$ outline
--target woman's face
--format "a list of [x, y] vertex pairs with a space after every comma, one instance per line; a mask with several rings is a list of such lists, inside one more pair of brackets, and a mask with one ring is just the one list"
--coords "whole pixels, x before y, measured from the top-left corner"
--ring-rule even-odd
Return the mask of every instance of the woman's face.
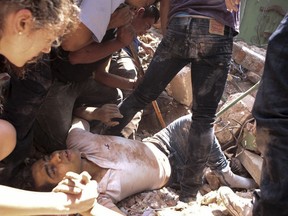
[[70, 150], [54, 151], [50, 156], [46, 156], [42, 159], [39, 160], [32, 165], [32, 175], [35, 182], [36, 189], [48, 184], [51, 185], [55, 185], [59, 183], [63, 178], [68, 171], [71, 171], [77, 173], [82, 173], [82, 163], [80, 151], [71, 149]]
[[36, 30], [26, 34], [20, 32], [16, 37], [11, 36], [10, 38], [8, 34], [6, 38], [5, 36], [0, 40], [5, 43], [5, 47], [2, 48], [6, 50], [3, 54], [10, 62], [18, 67], [22, 67], [24, 64], [40, 55], [42, 53], [49, 53], [51, 49], [52, 44], [56, 39], [55, 35], [54, 35], [47, 30], [40, 29], [42, 30]]
[[42, 53], [49, 53], [51, 48], [52, 43], [57, 39], [57, 35], [53, 31], [44, 28], [35, 30], [33, 27], [33, 18], [31, 12], [27, 10], [20, 10], [20, 11], [9, 14], [5, 19], [4, 29], [0, 39], [0, 53], [6, 57], [11, 63], [19, 67], [21, 67], [27, 62], [33, 59], [38, 56]]

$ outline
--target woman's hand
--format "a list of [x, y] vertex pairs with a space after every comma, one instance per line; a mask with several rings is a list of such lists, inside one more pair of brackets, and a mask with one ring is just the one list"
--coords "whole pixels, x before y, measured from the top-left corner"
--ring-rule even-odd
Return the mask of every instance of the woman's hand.
[[91, 176], [85, 171], [80, 174], [80, 175], [72, 172], [68, 172], [61, 182], [53, 189], [53, 192], [61, 192], [66, 194], [68, 199], [67, 198], [67, 203], [65, 207], [71, 210], [77, 210], [77, 212], [83, 212], [88, 210], [92, 208], [97, 201], [98, 193], [98, 185], [96, 181], [94, 180], [90, 180]]

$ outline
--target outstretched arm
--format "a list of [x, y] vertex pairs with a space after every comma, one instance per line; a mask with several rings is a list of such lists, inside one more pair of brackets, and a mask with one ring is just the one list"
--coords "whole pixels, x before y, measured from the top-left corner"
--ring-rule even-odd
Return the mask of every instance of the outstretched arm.
[[134, 28], [130, 25], [124, 25], [126, 26], [119, 27], [117, 31], [117, 37], [113, 39], [103, 42], [100, 43], [94, 42], [90, 44], [83, 48], [69, 54], [69, 59], [72, 64], [83, 64], [92, 63], [100, 60], [112, 54], [116, 51], [128, 45], [132, 42], [135, 35]]
[[[77, 187], [70, 187], [67, 189], [68, 193], [60, 192], [37, 192], [22, 190], [1, 185], [0, 186], [0, 216], [12, 216], [35, 215], [49, 215], [70, 214], [82, 212], [86, 211], [92, 208], [97, 197], [97, 185], [96, 181], [90, 181], [90, 175], [87, 173], [83, 173], [79, 175], [77, 174], [74, 175], [79, 179]], [[63, 188], [61, 183], [59, 186]]]

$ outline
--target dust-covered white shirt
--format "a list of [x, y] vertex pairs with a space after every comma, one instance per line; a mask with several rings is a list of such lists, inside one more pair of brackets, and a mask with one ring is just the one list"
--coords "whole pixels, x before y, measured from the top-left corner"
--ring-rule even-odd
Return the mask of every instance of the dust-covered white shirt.
[[111, 15], [120, 5], [122, 3], [124, 3], [124, 0], [82, 0], [80, 7], [81, 11], [80, 12], [80, 19], [83, 24], [94, 34], [94, 37], [93, 37], [96, 42], [101, 42], [107, 30], [108, 25], [110, 21]]
[[127, 139], [121, 137], [111, 136], [104, 136], [91, 133], [78, 128], [72, 130], [69, 134], [67, 140], [67, 146], [69, 149], [76, 148], [80, 150], [88, 160], [108, 170], [100, 182], [98, 182], [100, 196], [99, 194], [98, 202], [106, 207], [111, 208], [114, 204], [127, 197], [133, 194], [147, 190], [157, 189], [163, 187], [167, 182], [171, 174], [171, 168], [167, 156], [162, 152], [153, 144], [146, 142], [144, 143], [139, 141]]

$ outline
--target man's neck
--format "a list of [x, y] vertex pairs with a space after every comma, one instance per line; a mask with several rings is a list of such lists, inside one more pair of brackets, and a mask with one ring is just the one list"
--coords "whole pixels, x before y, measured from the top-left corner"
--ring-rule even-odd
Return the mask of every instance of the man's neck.
[[108, 170], [109, 169], [103, 168], [94, 163], [90, 161], [86, 158], [85, 157], [81, 157], [82, 163], [82, 171], [87, 171], [92, 177], [92, 179], [98, 181], [96, 182], [100, 182], [101, 180]]

